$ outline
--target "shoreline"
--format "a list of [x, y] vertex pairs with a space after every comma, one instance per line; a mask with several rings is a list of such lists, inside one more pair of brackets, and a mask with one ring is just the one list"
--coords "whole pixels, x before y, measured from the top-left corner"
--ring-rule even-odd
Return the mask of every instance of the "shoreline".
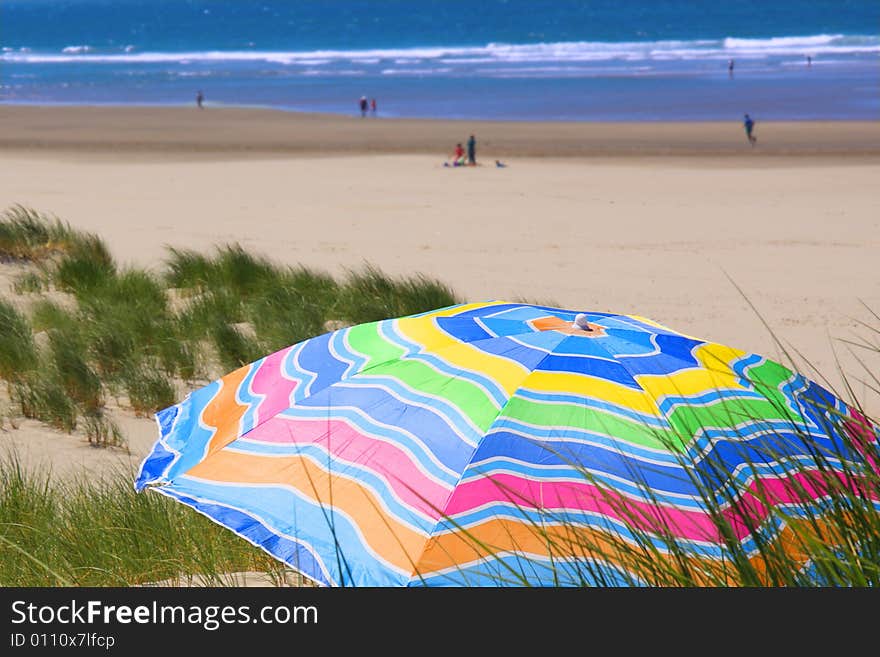
[[491, 162], [495, 159], [518, 157], [543, 158], [582, 158], [707, 157], [773, 159], [787, 156], [869, 158], [880, 157], [880, 121], [814, 121], [758, 122], [755, 131], [759, 141], [754, 148], [748, 146], [740, 122], [651, 122], [493, 121], [457, 119], [404, 119], [304, 113], [273, 109], [164, 106], [0, 105], [0, 151], [127, 156], [167, 156], [252, 158], [257, 157], [374, 154], [433, 154], [444, 159], [458, 141], [464, 142], [471, 133], [478, 136], [478, 157]]
[[[636, 124], [726, 124], [730, 122], [717, 119], [694, 118], [690, 119], [627, 119], [623, 118], [611, 121], [602, 119], [573, 119], [555, 118], [526, 120], [522, 119], [442, 117], [436, 116], [400, 116], [384, 114], [380, 118], [387, 121], [427, 121], [460, 122], [543, 124], [615, 124], [619, 125]], [[39, 102], [0, 100], [0, 108], [73, 108], [138, 110], [161, 109], [193, 109], [192, 101], [178, 102], [130, 103], [90, 102]], [[289, 115], [334, 118], [360, 118], [356, 111], [305, 111], [290, 107], [268, 105], [227, 103], [219, 101], [205, 101], [204, 110], [219, 111], [234, 110], [276, 112]], [[830, 123], [839, 124], [880, 122], [879, 116], [876, 120], [863, 118], [791, 118], [767, 120], [766, 123], [788, 123], [795, 124], [818, 123]], [[367, 118], [377, 118], [369, 114]]]

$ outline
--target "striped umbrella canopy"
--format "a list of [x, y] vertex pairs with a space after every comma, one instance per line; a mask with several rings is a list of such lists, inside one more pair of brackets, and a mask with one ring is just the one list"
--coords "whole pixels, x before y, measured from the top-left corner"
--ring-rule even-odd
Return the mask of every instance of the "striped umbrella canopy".
[[759, 573], [771, 547], [807, 565], [797, 522], [821, 534], [817, 520], [832, 488], [857, 489], [864, 469], [875, 470], [878, 430], [861, 415], [815, 383], [767, 358], [681, 334], [643, 317], [593, 312], [586, 313], [518, 303], [491, 302], [459, 305], [427, 313], [354, 326], [311, 338], [236, 370], [157, 414], [161, 435], [141, 467], [135, 488], [155, 490], [199, 511], [322, 585], [365, 586], [587, 585], [652, 583], [645, 573], [689, 572], [693, 582], [724, 582], [726, 564], [745, 558]]

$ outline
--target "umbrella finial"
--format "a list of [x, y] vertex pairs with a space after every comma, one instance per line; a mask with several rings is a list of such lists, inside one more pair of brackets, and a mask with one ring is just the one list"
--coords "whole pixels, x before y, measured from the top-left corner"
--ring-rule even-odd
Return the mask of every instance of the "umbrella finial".
[[582, 313], [578, 313], [575, 317], [572, 328], [579, 329], [586, 331], [592, 331], [586, 314]]

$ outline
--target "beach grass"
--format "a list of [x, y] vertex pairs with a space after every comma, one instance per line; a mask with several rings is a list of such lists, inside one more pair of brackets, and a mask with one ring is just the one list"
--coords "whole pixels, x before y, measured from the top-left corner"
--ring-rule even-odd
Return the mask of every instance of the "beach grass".
[[37, 351], [31, 328], [26, 318], [11, 304], [4, 299], [0, 299], [0, 326], [4, 327], [0, 335], [0, 377], [10, 382], [16, 380], [36, 366], [37, 358]]
[[57, 218], [20, 205], [13, 205], [5, 210], [0, 217], [0, 260], [27, 261], [35, 262], [43, 260], [53, 254], [66, 252], [78, 242], [82, 234]]
[[223, 584], [226, 573], [242, 571], [281, 572], [284, 566], [261, 551], [203, 517], [160, 495], [138, 495], [130, 485], [135, 473], [119, 471], [100, 479], [82, 477], [58, 480], [45, 470], [29, 469], [13, 454], [6, 454], [0, 463], [0, 586], [127, 586], [167, 580], [177, 582], [186, 575], [200, 575], [208, 583]]
[[376, 321], [391, 317], [398, 317], [450, 306], [457, 302], [454, 292], [446, 285], [420, 275], [398, 278], [391, 277], [372, 266], [368, 265], [360, 270], [350, 271], [341, 290], [335, 310], [340, 317], [354, 324]]
[[246, 298], [272, 285], [281, 274], [280, 268], [264, 258], [251, 254], [238, 244], [228, 244], [216, 248], [214, 256], [206, 256], [191, 250], [169, 248], [169, 255], [166, 259], [167, 272], [166, 279], [170, 287], [197, 291], [224, 289], [235, 293], [242, 298]]
[[256, 360], [264, 355], [259, 343], [253, 336], [236, 326], [223, 322], [218, 322], [209, 329], [210, 337], [216, 350], [217, 357], [223, 370], [228, 371], [233, 370]]
[[30, 372], [12, 385], [10, 395], [12, 401], [18, 408], [23, 417], [39, 420], [52, 427], [69, 433], [76, 429], [79, 412], [74, 402], [68, 395], [57, 373], [49, 365], [44, 365], [37, 370]]
[[106, 398], [113, 395], [136, 415], [147, 416], [174, 403], [185, 393], [247, 363], [292, 344], [369, 316], [370, 320], [421, 312], [456, 302], [453, 292], [439, 282], [423, 277], [394, 280], [371, 266], [340, 281], [324, 271], [275, 263], [236, 244], [221, 244], [209, 253], [169, 247], [163, 270], [157, 273], [117, 264], [107, 244], [98, 236], [75, 229], [56, 218], [22, 206], [13, 206], [0, 215], [0, 257], [31, 264], [18, 277], [13, 291], [28, 297], [21, 310], [4, 300], [0, 306], [0, 319], [12, 329], [0, 336], [0, 375], [15, 386], [10, 395], [22, 414], [70, 432], [80, 427], [99, 445], [108, 436], [117, 442], [118, 431], [106, 413]]
[[116, 275], [116, 264], [105, 243], [99, 238], [95, 236], [83, 236], [74, 242], [73, 246], [64, 254], [51, 273], [52, 282], [62, 291], [74, 294], [79, 298], [85, 298]]
[[172, 380], [159, 369], [142, 366], [130, 366], [122, 376], [122, 384], [130, 406], [137, 416], [149, 417], [157, 410], [172, 406], [178, 400], [176, 388]]

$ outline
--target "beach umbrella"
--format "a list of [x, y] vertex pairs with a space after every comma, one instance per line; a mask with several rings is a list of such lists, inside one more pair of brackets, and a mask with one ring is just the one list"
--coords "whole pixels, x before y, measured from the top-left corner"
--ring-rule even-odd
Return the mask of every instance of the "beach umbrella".
[[876, 505], [877, 429], [859, 413], [815, 383], [767, 358], [688, 336], [638, 316], [573, 311], [519, 303], [491, 302], [458, 305], [417, 315], [344, 328], [300, 342], [228, 374], [157, 414], [160, 436], [139, 472], [135, 488], [157, 491], [197, 510], [323, 585], [362, 586], [590, 585], [724, 583], [750, 572], [758, 583], [773, 581], [774, 566], [783, 556], [808, 578], [816, 551], [844, 540], [825, 519], [860, 500], [872, 510]]

